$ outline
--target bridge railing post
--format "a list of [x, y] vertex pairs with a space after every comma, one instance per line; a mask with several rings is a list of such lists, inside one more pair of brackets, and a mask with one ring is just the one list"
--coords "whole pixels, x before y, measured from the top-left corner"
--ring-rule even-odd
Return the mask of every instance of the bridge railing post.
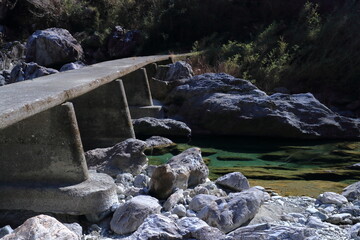
[[68, 102], [37, 114], [0, 130], [0, 209], [7, 210], [31, 210], [37, 212], [50, 212], [80, 215], [105, 211], [117, 202], [116, 187], [111, 177], [104, 174], [89, 173], [85, 159], [73, 105]]

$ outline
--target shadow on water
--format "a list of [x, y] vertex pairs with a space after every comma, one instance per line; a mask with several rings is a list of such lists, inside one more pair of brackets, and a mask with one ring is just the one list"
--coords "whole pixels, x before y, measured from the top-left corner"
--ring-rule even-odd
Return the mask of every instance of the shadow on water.
[[188, 148], [196, 146], [201, 148], [203, 157], [210, 170], [210, 178], [213, 180], [220, 176], [231, 172], [238, 171], [242, 172], [249, 180], [252, 185], [259, 185], [273, 189], [283, 195], [305, 195], [316, 196], [325, 191], [341, 192], [343, 188], [352, 183], [360, 180], [359, 170], [348, 169], [348, 166], [360, 162], [360, 142], [339, 141], [299, 140], [277, 139], [248, 137], [244, 138], [232, 137], [205, 136], [207, 137], [195, 137], [188, 143], [181, 143], [176, 146], [161, 152], [161, 154], [148, 156], [151, 164], [159, 164], [164, 163], [174, 155], [178, 154]]

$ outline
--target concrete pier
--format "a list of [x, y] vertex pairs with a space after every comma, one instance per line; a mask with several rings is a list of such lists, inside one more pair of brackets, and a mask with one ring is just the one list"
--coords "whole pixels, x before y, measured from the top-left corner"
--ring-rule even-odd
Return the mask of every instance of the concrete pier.
[[52, 212], [72, 214], [90, 214], [104, 211], [117, 202], [116, 187], [111, 177], [95, 174], [89, 174], [84, 155], [74, 109], [72, 103], [65, 103], [14, 124], [0, 131], [0, 209], [13, 210], [19, 210], [23, 209], [41, 212]]
[[126, 96], [123, 85], [121, 80], [117, 80], [104, 85], [88, 93], [74, 99], [72, 101], [74, 105], [83, 145], [86, 150], [98, 147], [109, 147], [119, 142], [129, 138], [135, 138]]
[[148, 116], [149, 117], [161, 117], [162, 113], [162, 106], [154, 106], [153, 103], [146, 68], [140, 68], [140, 69], [132, 73], [122, 77], [131, 115], [132, 119], [140, 118]]
[[[114, 204], [118, 202], [114, 180], [108, 175], [89, 172], [84, 158], [83, 143], [88, 149], [92, 143], [99, 146], [117, 142], [130, 137], [135, 137], [129, 113], [135, 118], [146, 116], [154, 117], [161, 113], [161, 107], [153, 105], [149, 84], [145, 68], [155, 74], [154, 63], [160, 62], [164, 64], [172, 60], [168, 55], [159, 56], [137, 57], [122, 59], [95, 64], [81, 69], [64, 72], [0, 87], [0, 210], [30, 210], [38, 212], [47, 212], [80, 215], [93, 215], [107, 210]], [[125, 88], [121, 83], [120, 78], [124, 79]]]

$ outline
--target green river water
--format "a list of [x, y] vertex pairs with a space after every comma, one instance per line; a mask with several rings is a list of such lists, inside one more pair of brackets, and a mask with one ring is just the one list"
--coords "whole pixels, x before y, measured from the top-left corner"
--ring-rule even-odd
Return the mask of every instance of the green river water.
[[360, 163], [360, 142], [334, 141], [330, 142], [318, 141], [299, 141], [249, 138], [243, 139], [228, 137], [208, 137], [196, 137], [186, 144], [177, 144], [177, 146], [162, 150], [161, 152], [147, 152], [151, 164], [159, 164], [164, 163], [173, 156], [188, 148], [195, 146], [201, 148], [204, 161], [206, 162], [210, 170], [210, 179], [214, 180], [218, 177], [227, 173], [238, 171], [242, 172], [249, 180], [251, 186], [259, 185], [272, 190], [284, 196], [295, 195], [303, 195], [315, 197], [319, 194], [326, 191], [331, 191], [341, 193], [343, 188], [350, 184], [360, 180], [360, 171], [347, 168], [354, 163]]

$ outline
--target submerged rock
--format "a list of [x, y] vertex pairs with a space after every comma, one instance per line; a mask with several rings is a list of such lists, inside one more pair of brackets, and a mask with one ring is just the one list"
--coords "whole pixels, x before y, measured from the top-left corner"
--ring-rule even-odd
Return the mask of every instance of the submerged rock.
[[154, 136], [152, 135], [165, 136], [170, 136], [189, 137], [191, 134], [191, 130], [185, 123], [171, 119], [160, 119], [149, 117], [143, 117], [145, 118], [133, 119], [133, 124], [134, 130], [137, 135]]
[[168, 116], [179, 119], [189, 124], [193, 131], [212, 134], [229, 135], [268, 136], [275, 137], [300, 138], [360, 138], [360, 120], [343, 117], [333, 112], [318, 101], [311, 93], [297, 94], [285, 94], [277, 93], [269, 96], [246, 80], [238, 79], [226, 74], [207, 73], [193, 77], [184, 84], [177, 87], [168, 95], [166, 102], [169, 106]]
[[18, 240], [23, 239], [50, 240], [48, 239], [55, 240], [76, 240], [80, 239], [78, 235], [70, 230], [56, 219], [52, 217], [44, 215], [39, 215], [26, 220], [21, 226], [17, 228], [11, 233], [2, 238], [2, 240]]
[[43, 66], [49, 66], [60, 65], [71, 62], [79, 60], [83, 58], [83, 50], [80, 44], [76, 40], [69, 32], [68, 30], [59, 28], [51, 28], [43, 30], [39, 30], [32, 34], [29, 38], [26, 45], [27, 50], [26, 53], [26, 61], [29, 62], [33, 61]]
[[152, 214], [160, 213], [161, 206], [158, 202], [158, 200], [152, 197], [148, 196], [144, 196], [140, 195], [133, 198], [124, 204], [119, 207], [114, 214], [110, 224], [111, 228], [115, 233], [120, 234], [128, 234], [133, 232], [137, 230], [139, 226], [143, 223], [146, 218]]

